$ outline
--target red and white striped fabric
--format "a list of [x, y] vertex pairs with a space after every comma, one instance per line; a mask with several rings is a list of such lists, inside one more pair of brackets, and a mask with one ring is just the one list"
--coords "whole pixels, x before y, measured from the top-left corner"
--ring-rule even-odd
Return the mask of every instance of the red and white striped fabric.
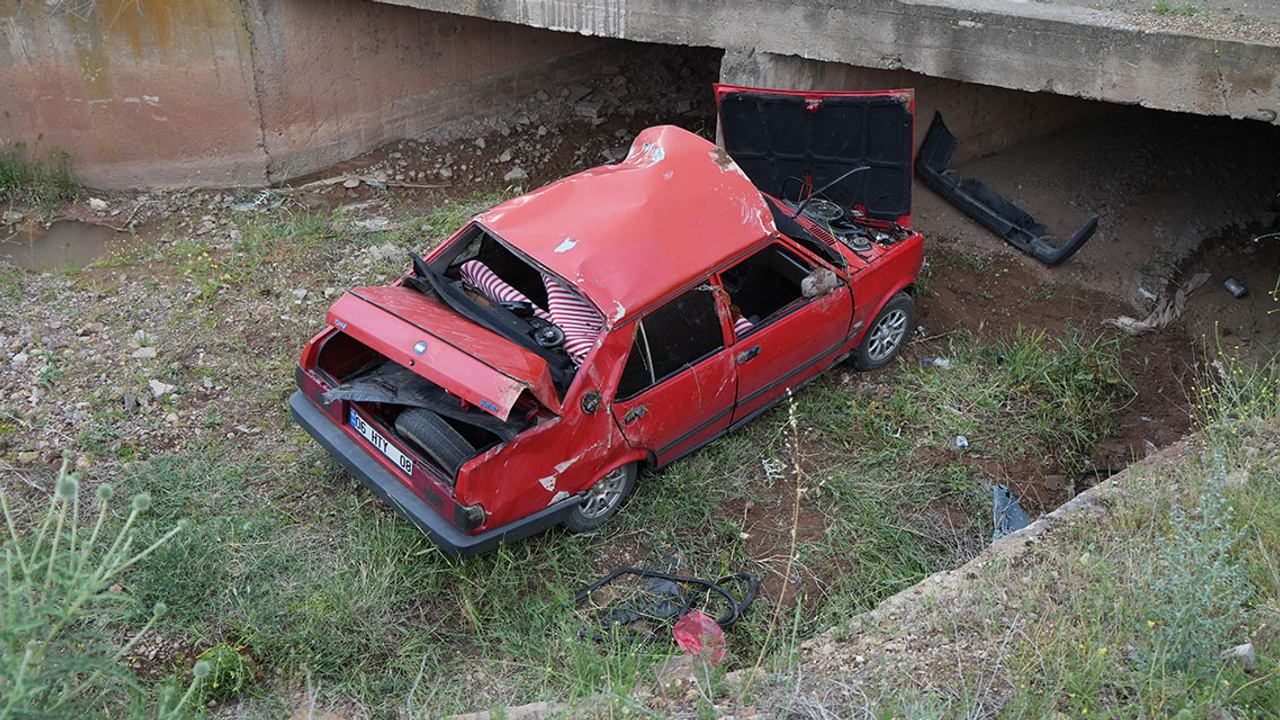
[[744, 317], [739, 316], [734, 323], [734, 331], [737, 336], [742, 336], [753, 327], [753, 323], [752, 323]]
[[532, 302], [529, 298], [497, 276], [488, 266], [477, 260], [471, 260], [464, 263], [460, 269], [460, 276], [463, 281], [479, 289], [486, 297], [495, 302], [521, 302], [530, 304], [535, 315], [548, 322], [554, 322], [552, 316]]
[[548, 297], [548, 309], [552, 317], [552, 321], [565, 332], [564, 348], [575, 362], [579, 363], [592, 348], [603, 327], [603, 320], [587, 303], [576, 296], [558, 281], [544, 275], [543, 281]]
[[559, 282], [545, 275], [542, 279], [547, 292], [548, 300], [546, 310], [536, 305], [525, 295], [501, 279], [489, 267], [477, 260], [470, 260], [460, 267], [460, 276], [463, 281], [477, 288], [487, 297], [496, 302], [522, 302], [531, 304], [534, 315], [559, 327], [565, 334], [564, 349], [578, 365], [591, 349], [603, 328], [603, 322], [599, 315], [584, 301], [580, 299]]

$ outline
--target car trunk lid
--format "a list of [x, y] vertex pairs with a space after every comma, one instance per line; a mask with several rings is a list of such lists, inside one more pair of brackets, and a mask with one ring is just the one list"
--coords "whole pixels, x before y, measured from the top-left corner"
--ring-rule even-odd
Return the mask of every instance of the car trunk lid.
[[[910, 224], [911, 205], [914, 93], [911, 89], [876, 92], [818, 92], [767, 90], [717, 84], [716, 95], [725, 149], [761, 191], [782, 199], [799, 200], [808, 195], [808, 188], [826, 189], [822, 195], [846, 208], [863, 206], [869, 219]], [[850, 173], [863, 165], [869, 169]]]
[[360, 342], [505, 422], [518, 398], [526, 390], [545, 407], [556, 413], [561, 411], [548, 363], [536, 354], [462, 317], [440, 302], [403, 286], [357, 288], [347, 293], [330, 308], [327, 318], [329, 323]]

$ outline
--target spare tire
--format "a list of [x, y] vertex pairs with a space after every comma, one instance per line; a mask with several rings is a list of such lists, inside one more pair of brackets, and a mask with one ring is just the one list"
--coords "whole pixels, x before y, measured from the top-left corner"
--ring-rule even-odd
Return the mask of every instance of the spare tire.
[[448, 422], [432, 411], [420, 408], [412, 408], [400, 413], [395, 422], [396, 431], [441, 465], [451, 476], [456, 477], [459, 467], [475, 454], [475, 448], [452, 427]]

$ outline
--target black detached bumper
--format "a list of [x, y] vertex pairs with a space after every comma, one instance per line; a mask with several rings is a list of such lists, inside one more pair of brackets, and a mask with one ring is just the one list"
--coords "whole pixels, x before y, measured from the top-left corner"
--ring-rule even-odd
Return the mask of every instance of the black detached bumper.
[[574, 496], [526, 517], [477, 535], [468, 535], [452, 524], [371, 456], [299, 391], [292, 395], [289, 402], [294, 420], [365, 485], [421, 530], [447, 555], [458, 559], [491, 551], [503, 542], [511, 542], [539, 532], [561, 523], [567, 513], [579, 504], [581, 497]]

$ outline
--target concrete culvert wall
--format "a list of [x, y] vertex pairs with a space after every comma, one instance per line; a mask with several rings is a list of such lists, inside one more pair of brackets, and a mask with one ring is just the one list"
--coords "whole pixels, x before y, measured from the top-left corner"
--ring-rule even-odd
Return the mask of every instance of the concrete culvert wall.
[[618, 42], [479, 19], [371, 3], [364, 0], [251, 0], [104, 1], [81, 14], [60, 3], [31, 3], [0, 1], [0, 19], [8, 29], [0, 46], [0, 140], [69, 152], [79, 181], [101, 188], [258, 185], [319, 169], [399, 138], [428, 134], [453, 120], [493, 110], [544, 85], [594, 74]]

